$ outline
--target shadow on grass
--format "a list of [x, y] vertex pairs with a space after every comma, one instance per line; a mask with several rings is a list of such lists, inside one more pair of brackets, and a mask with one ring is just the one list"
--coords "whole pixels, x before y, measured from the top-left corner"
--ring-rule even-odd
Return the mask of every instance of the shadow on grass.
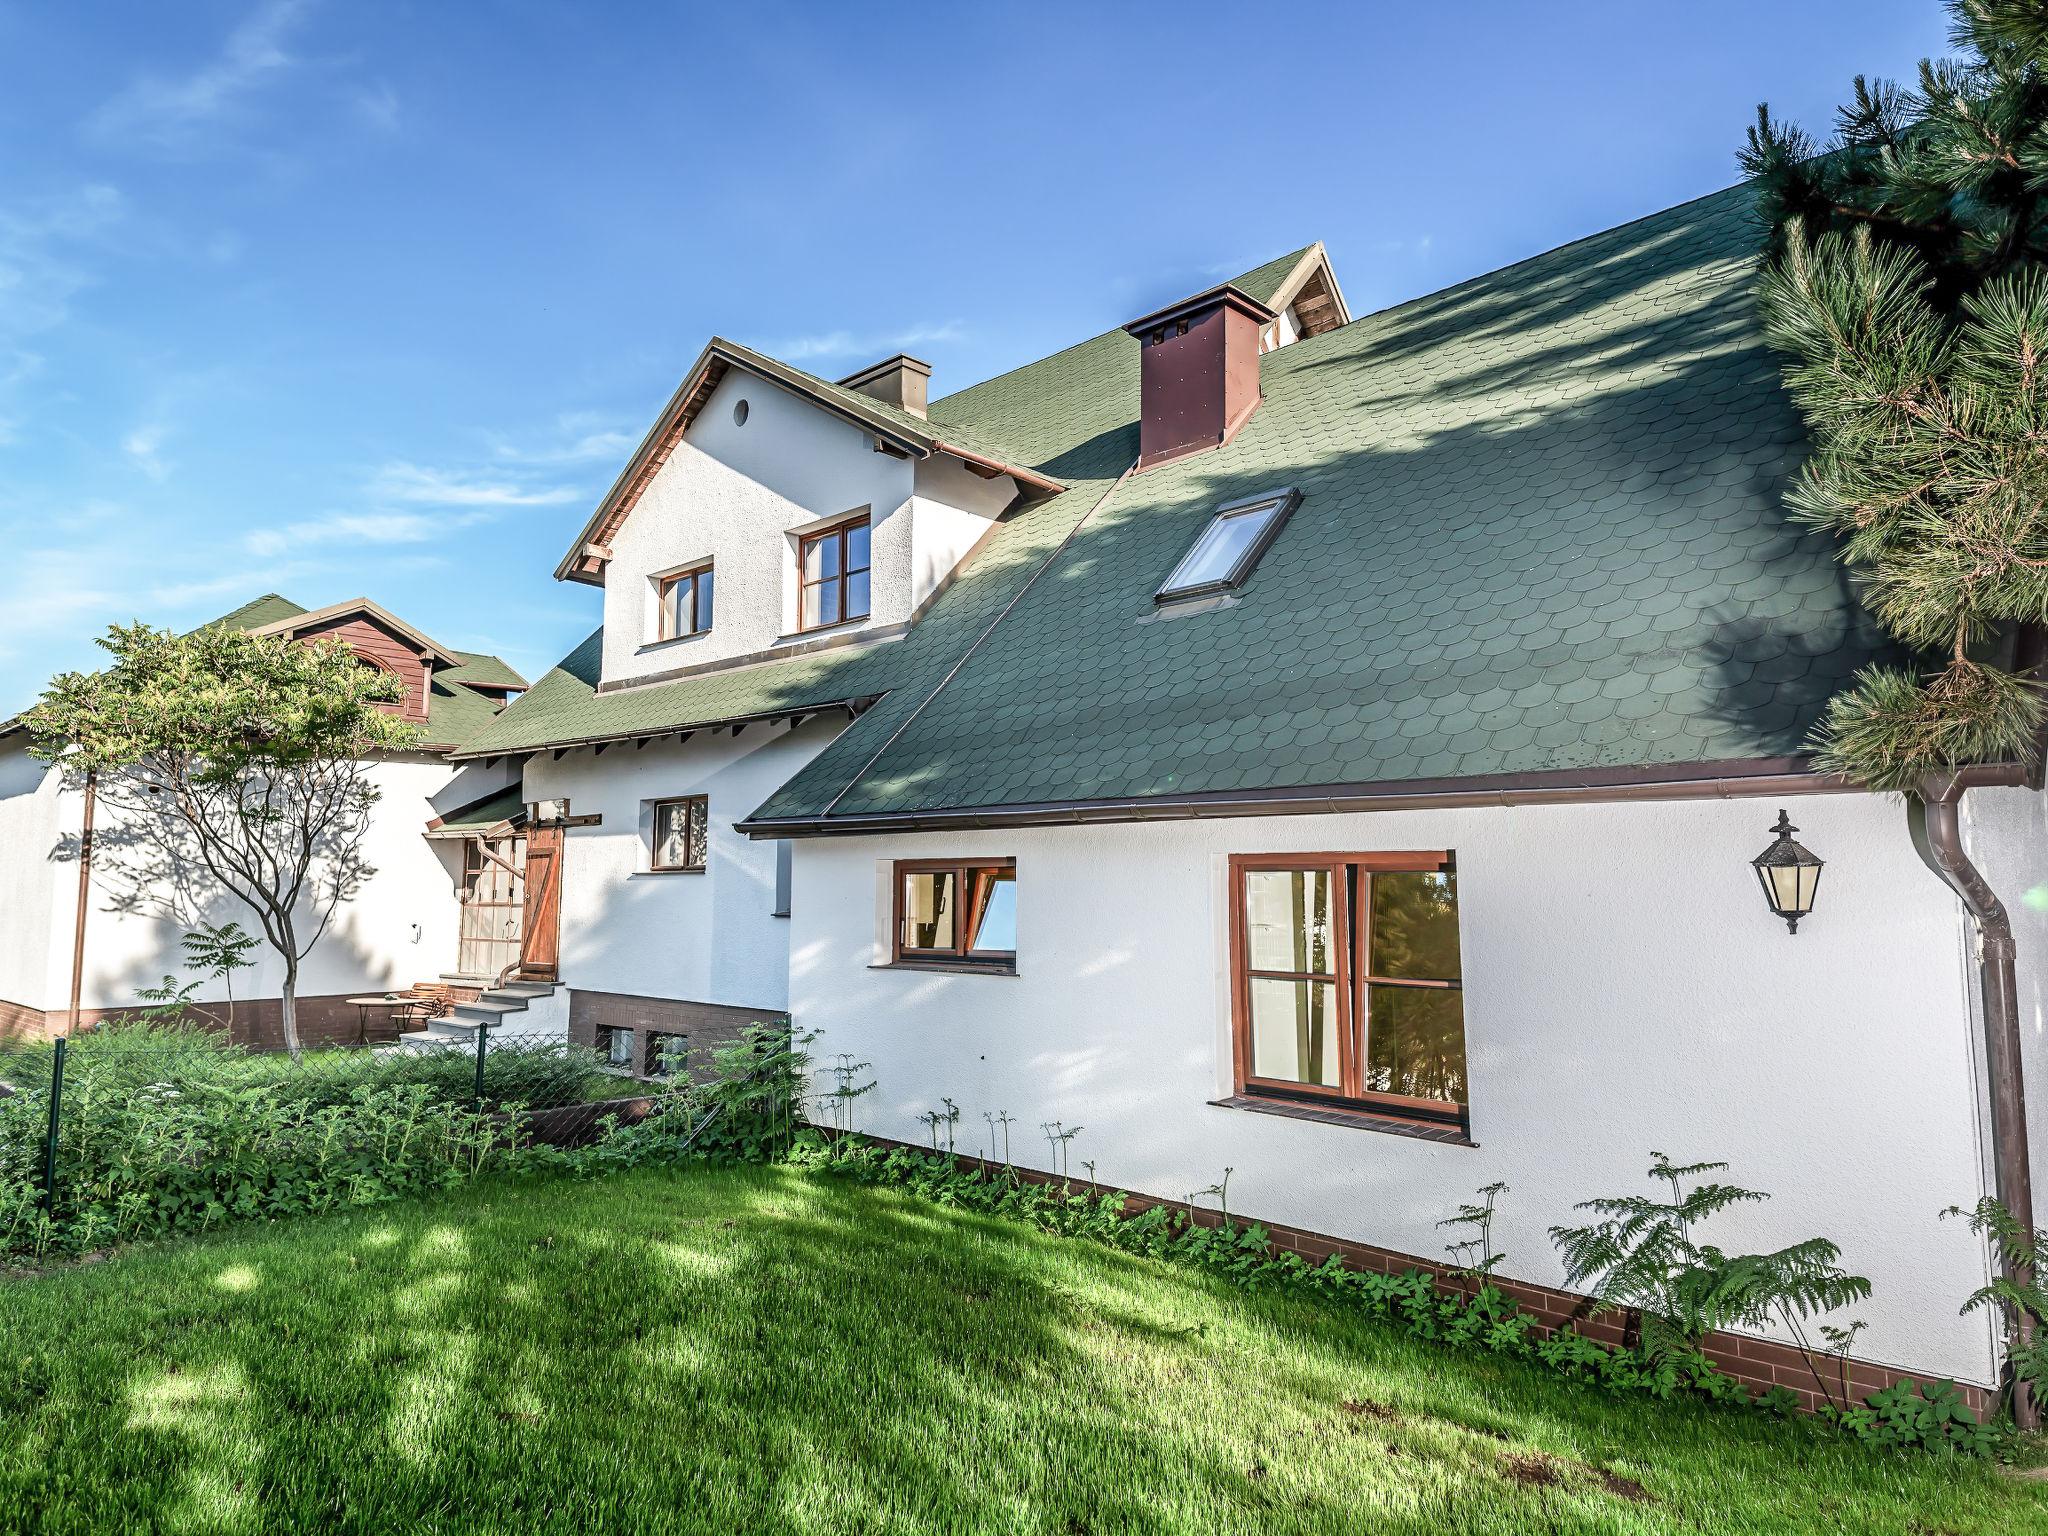
[[486, 1186], [444, 1202], [157, 1250], [0, 1294], [0, 1528], [28, 1530], [798, 1531], [1477, 1530], [1880, 1529], [2021, 1530], [2026, 1512], [1973, 1470], [1887, 1463], [1735, 1415], [1604, 1400], [1511, 1365], [1422, 1346], [1312, 1300], [1247, 1294], [1127, 1256], [917, 1204], [895, 1194], [767, 1171]]

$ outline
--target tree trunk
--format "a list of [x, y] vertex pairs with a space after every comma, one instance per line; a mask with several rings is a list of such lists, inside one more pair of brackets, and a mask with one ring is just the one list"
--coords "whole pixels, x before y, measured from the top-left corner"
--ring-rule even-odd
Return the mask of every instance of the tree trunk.
[[282, 987], [281, 1008], [282, 1030], [285, 1044], [295, 1065], [301, 1058], [301, 1048], [296, 1019], [296, 989], [298, 970], [298, 958], [288, 951], [285, 957], [285, 970]]

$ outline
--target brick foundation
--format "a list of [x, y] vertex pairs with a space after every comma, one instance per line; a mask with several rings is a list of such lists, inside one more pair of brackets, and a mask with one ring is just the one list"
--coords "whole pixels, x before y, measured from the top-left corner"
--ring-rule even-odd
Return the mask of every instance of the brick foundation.
[[746, 1027], [755, 1023], [786, 1023], [787, 1015], [779, 1011], [571, 988], [569, 1010], [569, 1032], [571, 1043], [596, 1048], [601, 1030], [622, 1029], [632, 1031], [631, 1072], [643, 1076], [651, 1071], [650, 1050], [654, 1037], [681, 1038], [684, 1068], [693, 1074], [707, 1073], [714, 1050], [740, 1040]]
[[[371, 1009], [366, 1030], [356, 1005], [346, 999], [356, 994], [302, 995], [297, 1001], [300, 1042], [307, 1047], [354, 1045], [364, 1038], [372, 1043], [394, 1039], [398, 1032], [390, 1009]], [[196, 1004], [198, 1013], [213, 1018], [227, 1033], [231, 1043], [259, 1051], [283, 1051], [282, 998], [236, 999], [232, 1030], [225, 1030], [225, 1002]], [[0, 1040], [48, 1038], [66, 1032], [68, 1009], [38, 1010], [0, 1000]], [[135, 1013], [150, 1005], [136, 1003], [124, 1007], [80, 1009], [80, 1028], [88, 1029], [108, 1018]], [[478, 989], [453, 988], [454, 1000], [466, 1000], [478, 996]]]
[[[1779, 1386], [1792, 1392], [1806, 1411], [1814, 1411], [1826, 1402], [1801, 1351], [1786, 1343], [1742, 1334], [1718, 1332], [1705, 1339], [1701, 1351], [1723, 1372], [1756, 1392]], [[1548, 1335], [1569, 1323], [1584, 1336], [1609, 1346], [1637, 1343], [1640, 1319], [1634, 1310], [1593, 1313], [1594, 1301], [1584, 1295], [1497, 1276], [1493, 1283], [1536, 1321], [1537, 1332]], [[1346, 1268], [1392, 1275], [1416, 1269], [1457, 1284], [1455, 1271], [1440, 1262], [1260, 1219], [1253, 1213], [1233, 1212], [1233, 1219], [1266, 1226], [1276, 1250], [1294, 1253], [1317, 1265], [1336, 1254]], [[1017, 1166], [1012, 1170], [1025, 1181], [1124, 1196], [1128, 1216], [1160, 1205], [1187, 1212], [1186, 1203]], [[1852, 1402], [1907, 1378], [1923, 1382], [1937, 1378], [1882, 1363], [1851, 1359], [1847, 1370]], [[1997, 1404], [1996, 1390], [1979, 1384], [1957, 1382], [1962, 1398], [1980, 1418], [1990, 1417]], [[1195, 1208], [1191, 1216], [1200, 1224], [1214, 1226], [1222, 1219], [1217, 1211]], [[867, 1140], [925, 1151], [914, 1143], [861, 1133]], [[995, 1171], [1001, 1166], [962, 1153], [959, 1162]], [[1816, 1361], [1836, 1391], [1832, 1360]]]

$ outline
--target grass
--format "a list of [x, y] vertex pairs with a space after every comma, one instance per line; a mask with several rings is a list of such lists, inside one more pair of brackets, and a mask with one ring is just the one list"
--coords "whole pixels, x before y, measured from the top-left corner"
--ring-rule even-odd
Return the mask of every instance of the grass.
[[1717, 1532], [2048, 1533], [2048, 1493], [1977, 1464], [1869, 1452], [1807, 1430], [1707, 1407], [1610, 1400], [1517, 1363], [1448, 1353], [1313, 1301], [1254, 1293], [1099, 1247], [922, 1205], [899, 1193], [773, 1169], [488, 1183], [439, 1201], [134, 1250], [98, 1264], [0, 1282], [0, 1531], [721, 1532]]

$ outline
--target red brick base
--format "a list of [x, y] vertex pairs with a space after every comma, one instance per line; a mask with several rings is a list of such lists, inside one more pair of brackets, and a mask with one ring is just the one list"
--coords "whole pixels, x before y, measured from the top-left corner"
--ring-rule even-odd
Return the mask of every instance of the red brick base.
[[[1717, 1331], [1702, 1344], [1703, 1352], [1721, 1371], [1757, 1392], [1779, 1385], [1792, 1392], [1806, 1411], [1818, 1410], [1826, 1400], [1805, 1357], [1792, 1345], [1744, 1334]], [[1498, 1276], [1492, 1282], [1536, 1322], [1536, 1332], [1546, 1335], [1568, 1324], [1588, 1338], [1611, 1346], [1637, 1343], [1641, 1319], [1634, 1310], [1594, 1312], [1594, 1301], [1587, 1296]], [[1260, 1219], [1254, 1214], [1233, 1211], [1233, 1220], [1258, 1223], [1270, 1231], [1273, 1247], [1319, 1265], [1335, 1254], [1346, 1268], [1392, 1275], [1418, 1269], [1456, 1286], [1457, 1272], [1440, 1262]], [[1124, 1196], [1127, 1216], [1161, 1205], [1188, 1213], [1188, 1204], [1078, 1179], [1068, 1180], [1036, 1170], [1016, 1166], [1013, 1171], [1025, 1181]], [[1907, 1377], [1922, 1381], [1934, 1378], [1883, 1363], [1851, 1359], [1848, 1365], [1848, 1386], [1854, 1403]], [[1997, 1407], [1997, 1390], [1978, 1384], [1957, 1382], [1962, 1398], [1981, 1419]], [[1191, 1218], [1203, 1225], [1219, 1225], [1220, 1212], [1194, 1207]], [[1815, 1361], [1836, 1393], [1836, 1361], [1824, 1359]], [[863, 1133], [864, 1139], [921, 1150], [916, 1144]], [[996, 1171], [1000, 1166], [962, 1153], [958, 1161]]]
[[[371, 1009], [366, 1024], [358, 1007], [346, 1001], [349, 994], [301, 996], [296, 1002], [301, 1043], [310, 1047], [345, 1045], [394, 1039], [397, 1033], [390, 1009]], [[228, 1035], [231, 1043], [259, 1051], [284, 1050], [281, 998], [236, 999], [232, 1029], [227, 1028], [225, 1002], [196, 1004], [196, 1012], [213, 1020]], [[0, 1000], [0, 1040], [48, 1038], [66, 1032], [68, 1009], [38, 1010]], [[110, 1017], [133, 1014], [147, 1005], [137, 1003], [126, 1007], [80, 1009], [80, 1026], [87, 1029]], [[458, 1001], [476, 997], [477, 989], [456, 988], [451, 995]]]

